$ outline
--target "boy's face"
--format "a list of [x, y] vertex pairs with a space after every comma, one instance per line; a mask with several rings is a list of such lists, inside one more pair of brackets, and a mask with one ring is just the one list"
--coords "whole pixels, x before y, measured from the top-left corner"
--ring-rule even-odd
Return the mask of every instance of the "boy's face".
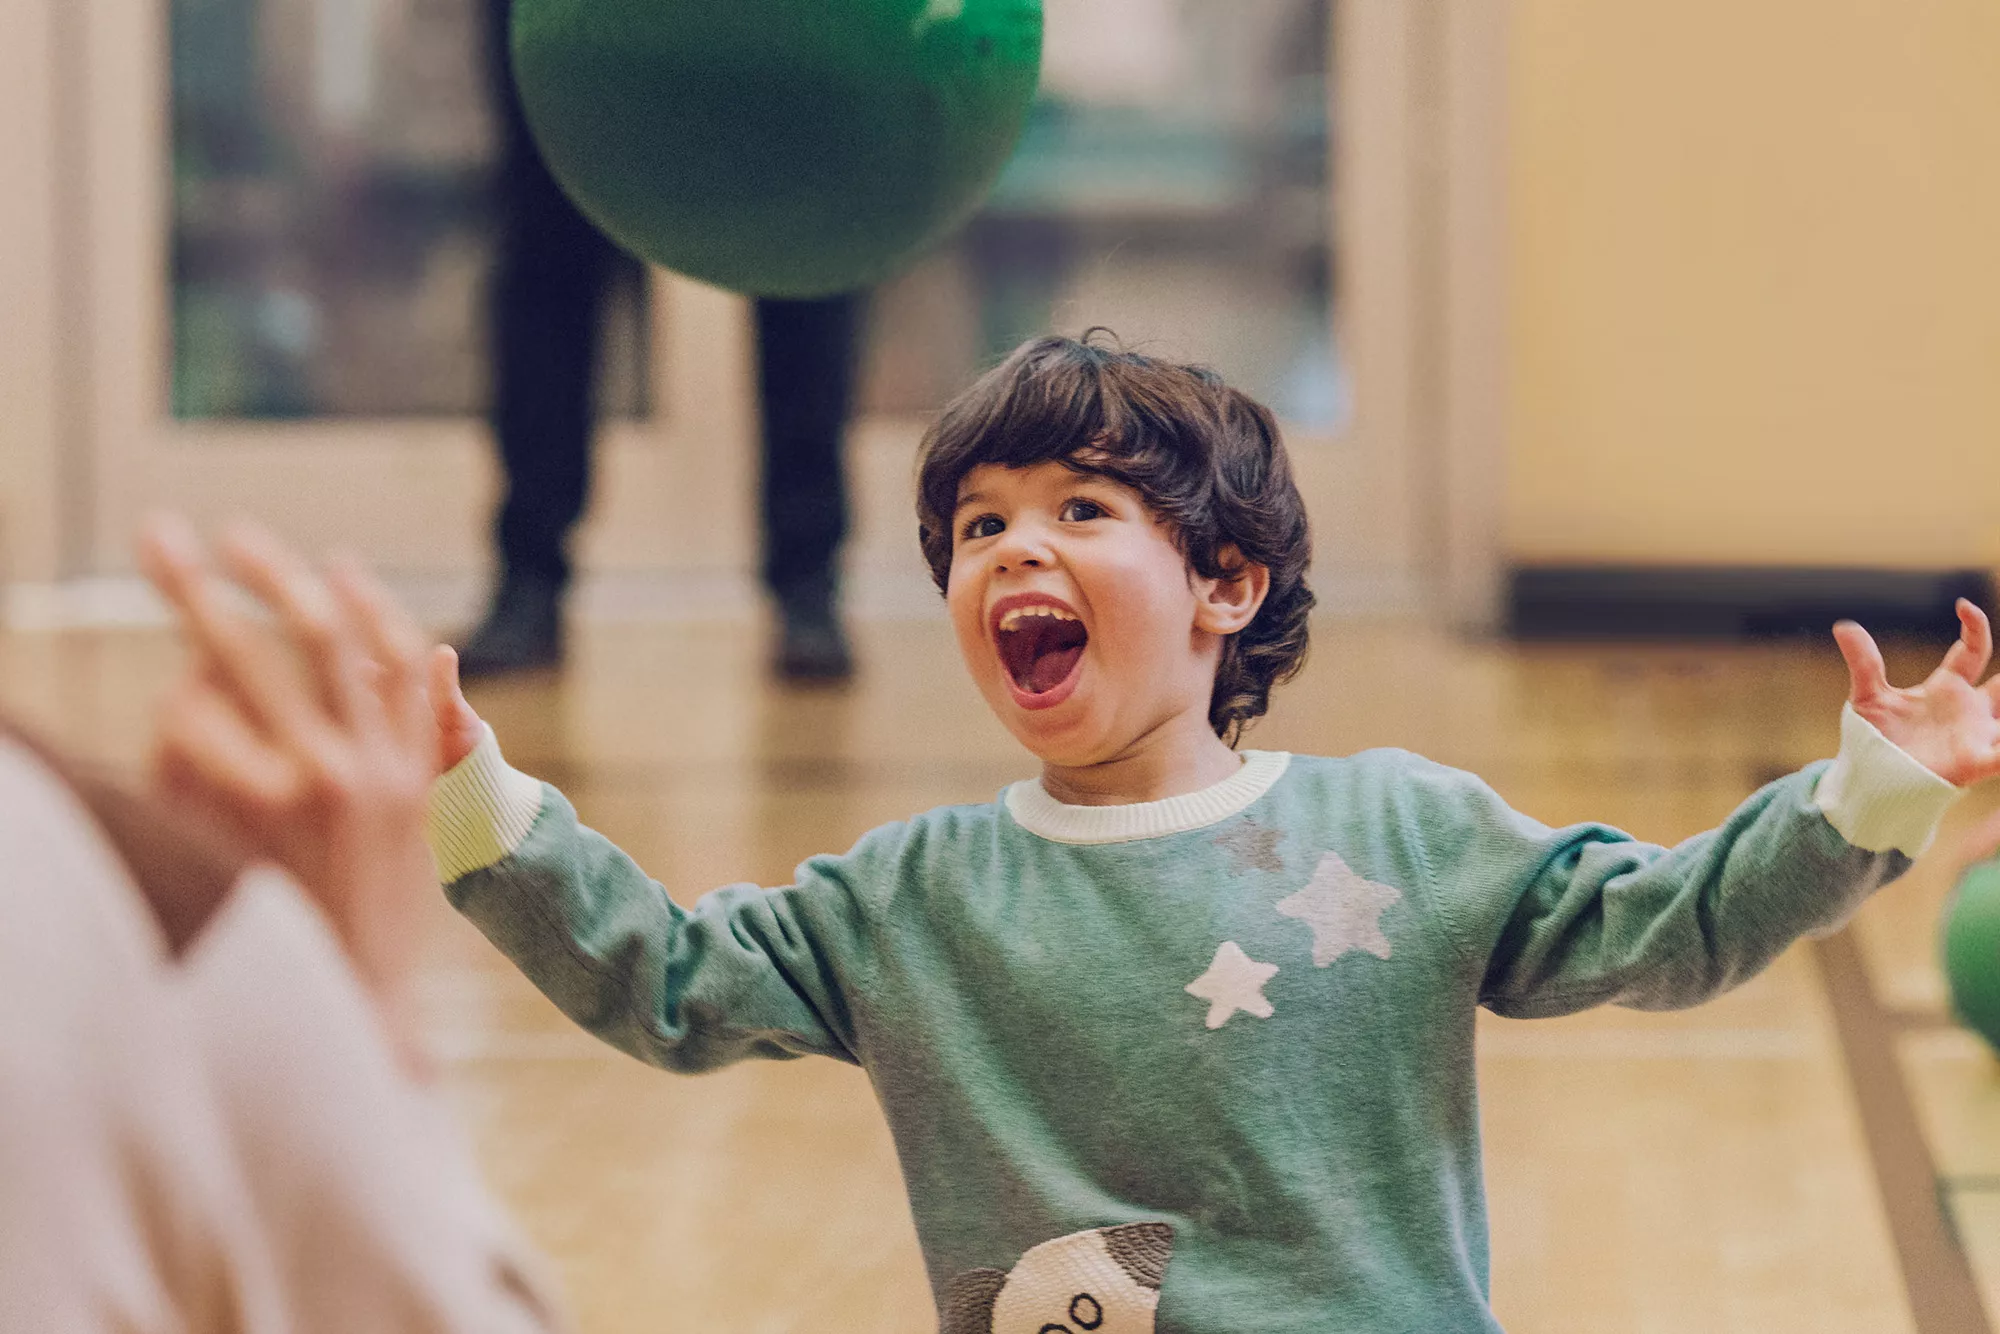
[[1136, 490], [1047, 461], [1021, 469], [982, 464], [967, 475], [959, 488], [947, 601], [962, 655], [983, 696], [1010, 731], [1045, 763], [1079, 767], [1116, 759], [1138, 739], [1194, 710], [1204, 728], [1220, 650], [1220, 637], [1206, 628], [1202, 598], [1169, 528], [1150, 512]]

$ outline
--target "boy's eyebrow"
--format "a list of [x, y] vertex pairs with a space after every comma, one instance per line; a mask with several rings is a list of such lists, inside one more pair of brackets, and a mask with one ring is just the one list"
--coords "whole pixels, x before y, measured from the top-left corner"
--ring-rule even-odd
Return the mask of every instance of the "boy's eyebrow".
[[[1080, 483], [1099, 482], [1114, 486], [1126, 485], [1117, 478], [1097, 469], [1085, 468], [1077, 470]], [[954, 505], [953, 514], [973, 504], [991, 503], [991, 499], [985, 492], [976, 490], [960, 495]]]

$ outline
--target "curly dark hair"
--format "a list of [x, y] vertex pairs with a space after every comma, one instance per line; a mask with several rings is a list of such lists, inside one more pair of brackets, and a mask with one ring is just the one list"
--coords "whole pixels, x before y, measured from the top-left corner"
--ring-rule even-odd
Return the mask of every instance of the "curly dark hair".
[[1267, 711], [1271, 689], [1300, 670], [1308, 647], [1308, 614], [1316, 599], [1304, 581], [1312, 550], [1307, 516], [1273, 414], [1206, 367], [1171, 362], [1124, 349], [1106, 329], [1091, 329], [1081, 339], [1047, 336], [1026, 342], [949, 404], [925, 437], [920, 456], [917, 504], [922, 548], [940, 592], [947, 588], [953, 548], [952, 518], [963, 478], [983, 463], [1019, 468], [1053, 460], [1081, 474], [1100, 475], [1133, 488], [1156, 515], [1167, 522], [1190, 569], [1203, 578], [1227, 579], [1239, 572], [1229, 552], [1269, 570], [1269, 594], [1251, 624], [1224, 640], [1208, 716], [1217, 735], [1233, 747], [1247, 725]]

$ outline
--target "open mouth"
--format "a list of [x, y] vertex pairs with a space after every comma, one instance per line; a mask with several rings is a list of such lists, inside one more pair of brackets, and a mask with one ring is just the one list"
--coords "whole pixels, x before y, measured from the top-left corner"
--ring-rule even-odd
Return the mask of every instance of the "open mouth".
[[995, 622], [995, 639], [1001, 661], [1019, 691], [1031, 697], [1046, 695], [1070, 679], [1078, 665], [1089, 637], [1087, 629], [1073, 611], [1040, 601], [1002, 608]]

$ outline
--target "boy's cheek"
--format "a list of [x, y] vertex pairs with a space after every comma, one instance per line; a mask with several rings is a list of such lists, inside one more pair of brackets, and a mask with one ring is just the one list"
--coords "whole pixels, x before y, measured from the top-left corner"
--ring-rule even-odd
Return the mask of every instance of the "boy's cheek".
[[959, 609], [954, 607], [952, 611], [953, 626], [962, 664], [975, 681], [982, 681], [991, 673], [986, 672], [988, 652], [983, 628], [974, 616], [961, 615]]

